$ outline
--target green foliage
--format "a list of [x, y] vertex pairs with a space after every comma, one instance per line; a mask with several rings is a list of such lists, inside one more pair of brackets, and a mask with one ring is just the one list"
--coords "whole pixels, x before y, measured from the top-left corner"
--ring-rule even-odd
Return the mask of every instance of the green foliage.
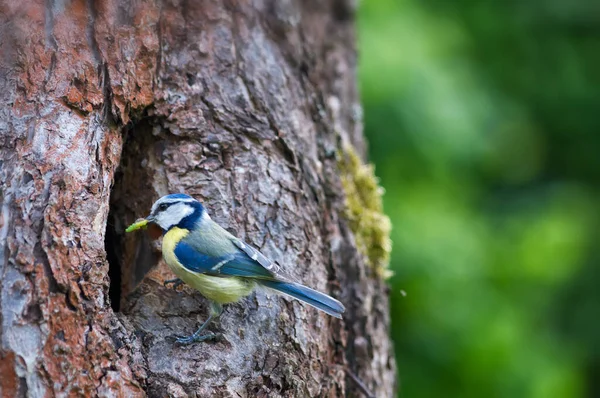
[[582, 397], [600, 394], [600, 319], [598, 315], [600, 302], [597, 241], [600, 174], [600, 119], [596, 114], [600, 106], [600, 33], [597, 4], [586, 0], [510, 1], [375, 0], [362, 2], [359, 14], [360, 76], [370, 154], [386, 191], [383, 204], [392, 221], [394, 249], [391, 259], [392, 320], [402, 397]]
[[375, 175], [373, 165], [363, 163], [353, 147], [345, 146], [337, 155], [342, 184], [346, 195], [346, 210], [345, 215], [355, 236], [357, 248], [366, 256], [366, 260], [380, 278], [389, 278], [391, 274], [388, 268], [391, 250], [391, 241], [390, 237], [391, 227], [390, 219], [383, 212], [382, 198], [383, 190], [379, 185], [379, 181]]

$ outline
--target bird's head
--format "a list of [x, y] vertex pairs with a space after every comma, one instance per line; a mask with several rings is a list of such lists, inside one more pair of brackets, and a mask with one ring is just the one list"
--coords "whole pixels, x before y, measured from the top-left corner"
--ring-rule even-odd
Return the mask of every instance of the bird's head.
[[165, 232], [174, 227], [192, 230], [197, 222], [207, 215], [203, 206], [200, 202], [186, 194], [171, 194], [162, 197], [154, 203], [149, 216], [144, 219], [138, 221], [127, 228], [126, 232], [130, 232], [145, 227], [149, 223], [153, 223], [159, 226]]

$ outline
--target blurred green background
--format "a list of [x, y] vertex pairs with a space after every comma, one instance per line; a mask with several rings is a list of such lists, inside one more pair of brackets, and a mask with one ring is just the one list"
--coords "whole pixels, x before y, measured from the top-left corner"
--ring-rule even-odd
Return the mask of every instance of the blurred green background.
[[600, 397], [600, 267], [599, 242], [600, 163], [600, 2], [588, 0], [513, 0], [493, 1], [453, 0], [361, 1], [359, 17], [360, 78], [370, 156], [386, 192], [383, 202], [393, 224], [392, 328], [402, 397]]

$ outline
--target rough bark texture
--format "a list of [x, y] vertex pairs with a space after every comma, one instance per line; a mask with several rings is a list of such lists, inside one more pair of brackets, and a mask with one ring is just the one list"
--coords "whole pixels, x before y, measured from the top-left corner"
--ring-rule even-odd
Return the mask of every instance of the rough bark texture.
[[[42, 396], [52, 395], [249, 397], [260, 396], [360, 396], [354, 374], [379, 398], [393, 395], [395, 372], [388, 332], [389, 321], [386, 288], [358, 253], [343, 213], [344, 195], [337, 172], [336, 153], [343, 142], [364, 150], [355, 75], [354, 6], [347, 1], [189, 1], [69, 0], [28, 1], [4, 0], [0, 5], [0, 239], [1, 305], [0, 396]], [[211, 330], [224, 333], [219, 341], [178, 348], [166, 336], [192, 332], [207, 314], [207, 304], [200, 294], [184, 287], [177, 292], [163, 287], [161, 281], [170, 275], [162, 263], [145, 275], [161, 259], [157, 246], [143, 233], [124, 237], [124, 227], [147, 213], [153, 201], [163, 194], [184, 191], [203, 201], [215, 220], [271, 257], [303, 283], [338, 297], [348, 308], [344, 320], [337, 320], [298, 303], [262, 291], [228, 308]]]

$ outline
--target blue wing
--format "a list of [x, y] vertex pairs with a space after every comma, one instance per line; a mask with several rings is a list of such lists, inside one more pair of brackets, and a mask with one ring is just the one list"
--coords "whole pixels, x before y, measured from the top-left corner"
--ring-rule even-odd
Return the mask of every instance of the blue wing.
[[212, 275], [231, 276], [265, 279], [274, 279], [274, 274], [252, 259], [244, 252], [238, 252], [218, 257], [207, 255], [198, 251], [191, 245], [181, 240], [176, 246], [174, 252], [179, 262], [188, 270], [199, 273], [204, 273]]
[[204, 254], [196, 250], [190, 245], [182, 241], [181, 241], [175, 246], [174, 253], [180, 263], [188, 270], [198, 273], [206, 273], [216, 268], [218, 269], [218, 265], [231, 259], [227, 256], [215, 257]]

